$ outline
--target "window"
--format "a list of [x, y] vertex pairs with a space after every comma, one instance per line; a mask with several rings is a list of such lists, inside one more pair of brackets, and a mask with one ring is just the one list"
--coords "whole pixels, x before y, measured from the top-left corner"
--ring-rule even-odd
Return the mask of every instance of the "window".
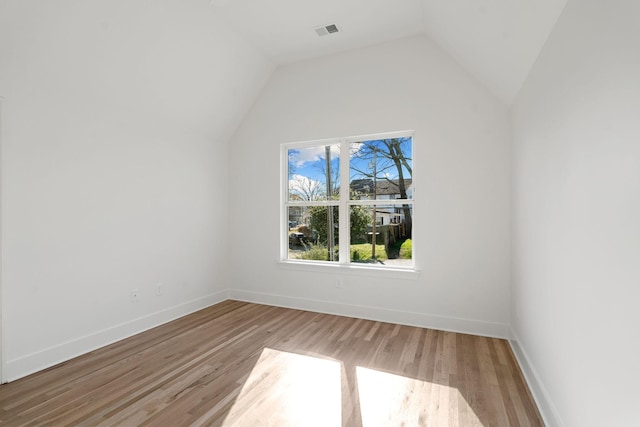
[[413, 157], [413, 138], [410, 132], [282, 145], [283, 166], [282, 209], [282, 261], [309, 262], [412, 269], [414, 265], [412, 237], [414, 212]]

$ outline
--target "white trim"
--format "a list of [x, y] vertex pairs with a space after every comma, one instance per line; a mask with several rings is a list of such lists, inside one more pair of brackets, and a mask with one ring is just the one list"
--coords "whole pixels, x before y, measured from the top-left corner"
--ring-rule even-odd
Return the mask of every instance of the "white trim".
[[230, 298], [235, 300], [309, 311], [399, 324], [462, 333], [505, 339], [508, 338], [509, 328], [507, 324], [498, 323], [413, 312], [388, 309], [379, 307], [364, 306], [312, 299], [240, 290], [230, 290]]
[[47, 368], [102, 347], [132, 336], [158, 326], [228, 299], [228, 291], [225, 290], [190, 301], [129, 321], [96, 332], [92, 334], [69, 341], [7, 362], [5, 371], [7, 380], [12, 381]]
[[281, 145], [280, 150], [281, 150], [280, 163], [280, 181], [281, 185], [280, 194], [280, 225], [279, 229], [280, 241], [280, 259], [287, 259], [288, 255], [288, 207], [285, 202], [288, 198], [288, 149], [285, 145]]
[[547, 427], [564, 427], [565, 425], [562, 421], [557, 410], [550, 397], [533, 364], [531, 363], [526, 351], [521, 345], [515, 330], [511, 326], [511, 338], [509, 341], [514, 354], [537, 405], [544, 422]]
[[422, 271], [410, 267], [404, 268], [382, 267], [378, 267], [371, 265], [363, 265], [361, 266], [356, 263], [342, 264], [336, 262], [324, 261], [287, 260], [285, 261], [275, 260], [279, 269], [302, 271], [313, 273], [326, 273], [355, 276], [364, 277], [370, 277], [409, 280], [419, 280]]
[[6, 372], [7, 372], [5, 360], [6, 348], [4, 329], [5, 321], [4, 314], [3, 275], [4, 270], [3, 266], [4, 262], [4, 187], [5, 180], [4, 171], [4, 137], [5, 131], [3, 110], [5, 103], [5, 98], [0, 95], [0, 383], [7, 383]]
[[345, 137], [338, 137], [314, 140], [300, 141], [293, 141], [281, 144], [283, 145], [285, 153], [290, 147], [303, 148], [312, 147], [320, 145], [330, 145], [345, 142], [349, 143], [380, 139], [389, 139], [399, 137], [406, 137], [410, 136], [413, 138], [415, 134], [415, 130], [405, 130], [403, 131], [396, 131], [392, 132], [368, 134]]
[[[294, 148], [301, 149], [305, 148], [340, 144], [340, 183], [349, 183], [350, 173], [350, 162], [342, 160], [349, 159], [350, 143], [355, 142], [370, 141], [394, 138], [411, 138], [412, 162], [415, 157], [415, 130], [399, 131], [356, 136], [297, 142], [281, 143], [280, 148], [280, 178], [281, 182], [280, 199], [280, 257], [278, 261], [284, 263], [296, 263], [296, 260], [290, 260], [288, 248], [289, 222], [289, 208], [293, 206], [336, 206], [340, 209], [339, 222], [340, 241], [349, 241], [349, 213], [350, 206], [359, 205], [371, 206], [382, 205], [410, 205], [413, 213], [412, 217], [416, 218], [415, 201], [415, 187], [412, 191], [412, 199], [401, 199], [359, 200], [350, 200], [349, 193], [349, 185], [340, 185], [340, 200], [331, 199], [315, 201], [289, 201], [289, 166], [288, 150]], [[330, 265], [352, 266], [348, 245], [340, 245], [339, 250], [339, 261], [328, 263], [318, 263], [319, 268], [325, 268]], [[412, 238], [412, 252], [411, 265], [407, 268], [415, 271], [417, 269], [415, 251]], [[373, 267], [363, 265], [362, 270]], [[415, 179], [412, 173], [413, 183]], [[382, 270], [379, 267], [376, 271]]]
[[286, 207], [305, 206], [332, 206], [337, 207], [341, 204], [338, 200], [323, 200], [319, 201], [285, 201]]
[[[341, 145], [340, 160], [340, 191], [339, 195], [340, 199], [340, 204], [344, 206], [344, 210], [338, 217], [340, 235], [339, 237], [341, 242], [344, 235], [348, 235], [350, 216], [350, 210], [351, 208], [349, 204], [350, 196], [350, 144], [348, 141], [344, 141]], [[339, 245], [339, 260], [345, 260], [340, 265], [344, 265], [349, 264], [348, 260], [350, 260], [350, 245]], [[350, 236], [347, 241], [351, 241]], [[348, 161], [343, 161], [344, 159], [348, 159]], [[339, 211], [341, 208], [339, 205]]]

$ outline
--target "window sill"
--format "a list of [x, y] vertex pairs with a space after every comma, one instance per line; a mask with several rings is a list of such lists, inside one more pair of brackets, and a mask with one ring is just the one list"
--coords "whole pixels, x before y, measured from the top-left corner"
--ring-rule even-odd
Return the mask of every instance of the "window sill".
[[416, 280], [420, 277], [421, 271], [413, 268], [400, 268], [382, 267], [349, 265], [333, 263], [290, 261], [276, 260], [279, 269], [287, 270], [334, 274], [367, 277], [386, 278], [408, 280]]

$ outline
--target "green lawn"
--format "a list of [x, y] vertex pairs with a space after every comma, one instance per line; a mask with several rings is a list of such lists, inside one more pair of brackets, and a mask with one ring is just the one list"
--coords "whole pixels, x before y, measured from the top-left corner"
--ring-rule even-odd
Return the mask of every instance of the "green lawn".
[[[350, 246], [350, 260], [353, 262], [372, 262], [372, 245], [369, 243], [364, 243], [362, 244], [354, 244]], [[294, 258], [313, 260], [327, 260], [327, 249], [321, 245], [310, 247], [308, 251], [299, 252], [295, 255], [291, 256]], [[399, 256], [403, 259], [411, 259], [412, 251], [412, 243], [410, 239], [404, 242], [400, 248]], [[383, 261], [387, 260], [388, 258], [383, 244], [376, 244], [376, 260]], [[338, 246], [336, 246], [336, 253], [338, 250]]]
[[400, 248], [400, 258], [405, 259], [411, 259], [412, 257], [412, 240], [410, 239], [406, 239], [408, 240], [404, 241]]
[[[364, 243], [362, 244], [355, 244], [350, 246], [350, 255], [351, 261], [367, 261], [372, 259], [372, 245], [369, 243]], [[383, 261], [387, 259], [387, 255], [383, 244], [376, 244], [376, 259]]]

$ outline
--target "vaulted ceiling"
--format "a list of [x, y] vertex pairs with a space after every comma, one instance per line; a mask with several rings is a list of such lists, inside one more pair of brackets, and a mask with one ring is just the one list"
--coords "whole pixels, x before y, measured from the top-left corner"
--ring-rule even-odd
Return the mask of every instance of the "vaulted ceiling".
[[[0, 95], [22, 102], [34, 112], [33, 97], [42, 103], [47, 94], [53, 99], [76, 97], [99, 101], [97, 105], [138, 124], [145, 115], [152, 121], [209, 135], [223, 142], [233, 133], [276, 66], [416, 35], [426, 35], [507, 106], [512, 103], [565, 5], [567, 0], [119, 0], [84, 2], [76, 0], [45, 2], [34, 0], [1, 0], [0, 5]], [[314, 28], [335, 23], [340, 32], [320, 37]]]
[[[211, 6], [235, 31], [260, 50], [277, 65], [379, 43], [411, 35], [424, 34], [431, 38], [507, 105], [512, 103], [563, 8], [567, 0], [303, 0], [210, 0]], [[319, 37], [313, 29], [326, 24], [336, 24], [341, 32]]]

